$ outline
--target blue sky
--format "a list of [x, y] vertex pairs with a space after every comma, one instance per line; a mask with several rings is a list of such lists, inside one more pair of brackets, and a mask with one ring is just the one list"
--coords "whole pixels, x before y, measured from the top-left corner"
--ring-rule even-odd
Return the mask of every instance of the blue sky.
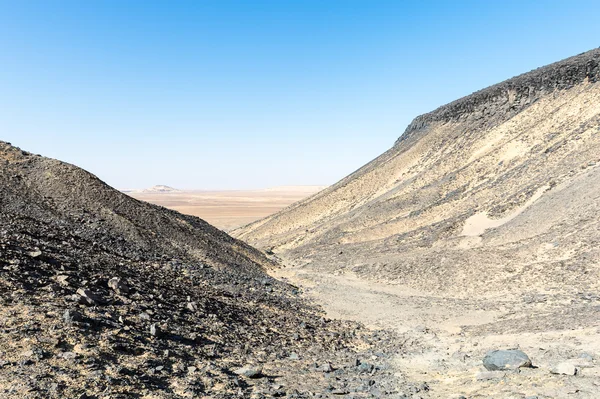
[[325, 1], [33, 1], [0, 1], [0, 138], [30, 151], [78, 164], [117, 188], [135, 188], [161, 184], [190, 189], [242, 189], [286, 185], [332, 184], [389, 148], [414, 117], [474, 91], [535, 68], [600, 46], [599, 1]]

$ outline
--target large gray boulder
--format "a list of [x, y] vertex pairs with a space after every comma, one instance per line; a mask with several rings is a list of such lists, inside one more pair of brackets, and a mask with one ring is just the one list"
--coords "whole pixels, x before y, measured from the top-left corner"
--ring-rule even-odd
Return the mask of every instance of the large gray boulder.
[[514, 370], [523, 367], [531, 367], [532, 365], [531, 361], [525, 353], [520, 350], [513, 349], [511, 350], [495, 350], [487, 353], [483, 360], [483, 364], [486, 369], [491, 371], [500, 370]]

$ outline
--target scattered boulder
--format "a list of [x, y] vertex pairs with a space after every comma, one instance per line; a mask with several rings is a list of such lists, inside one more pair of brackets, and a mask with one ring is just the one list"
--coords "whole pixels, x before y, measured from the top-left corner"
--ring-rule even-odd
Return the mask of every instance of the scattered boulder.
[[590, 354], [586, 353], [582, 353], [578, 358], [588, 362], [593, 362], [594, 358]]
[[331, 364], [332, 363], [327, 362], [318, 367], [318, 371], [319, 370], [325, 373], [329, 373], [333, 371], [334, 371], [334, 369]]
[[243, 367], [235, 370], [234, 369], [233, 373], [239, 375], [249, 378], [259, 378], [263, 376], [262, 373], [262, 366], [257, 366], [247, 365]]
[[357, 367], [359, 372], [364, 373], [369, 373], [373, 370], [374, 366], [372, 364], [364, 362], [361, 362]]
[[554, 374], [567, 375], [572, 376], [577, 374], [577, 369], [573, 363], [569, 362], [563, 362], [556, 365], [556, 366], [551, 369], [551, 373]]
[[33, 258], [41, 257], [42, 253], [40, 250], [35, 250], [30, 252], [29, 251], [28, 255]]
[[56, 282], [60, 285], [64, 287], [68, 287], [69, 285], [68, 278], [70, 277], [66, 275], [59, 275], [55, 277]]
[[80, 303], [90, 306], [101, 305], [99, 304], [104, 304], [105, 302], [100, 296], [95, 294], [91, 291], [87, 289], [80, 288], [77, 291], [78, 298]]
[[27, 358], [38, 360], [42, 360], [45, 356], [46, 354], [42, 349], [37, 347], [34, 347], [29, 350], [22, 353], [22, 357]]
[[81, 313], [75, 310], [74, 310], [69, 309], [65, 311], [63, 315], [63, 319], [65, 323], [70, 324], [74, 322], [80, 322], [84, 319]]
[[128, 286], [124, 283], [122, 279], [118, 277], [112, 277], [108, 282], [108, 287], [115, 291], [117, 294], [122, 295], [126, 295], [129, 291], [129, 290]]
[[63, 352], [58, 356], [66, 360], [72, 360], [78, 357], [78, 356], [76, 353], [68, 351], [69, 352]]
[[531, 367], [532, 363], [529, 357], [523, 352], [520, 350], [512, 349], [510, 350], [495, 350], [487, 353], [483, 360], [483, 364], [486, 369], [490, 371], [503, 370], [513, 370], [524, 367]]
[[150, 325], [150, 334], [155, 337], [160, 337], [162, 333], [160, 327], [153, 323], [153, 324]]

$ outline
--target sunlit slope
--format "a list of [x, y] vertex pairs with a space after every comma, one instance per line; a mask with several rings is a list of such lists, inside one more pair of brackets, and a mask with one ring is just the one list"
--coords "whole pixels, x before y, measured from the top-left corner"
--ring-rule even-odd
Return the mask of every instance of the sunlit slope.
[[237, 230], [234, 235], [258, 247], [269, 248], [290, 261], [307, 263], [331, 269], [342, 268], [391, 280], [449, 290], [458, 287], [493, 290], [510, 287], [509, 282], [537, 282], [550, 286], [589, 285], [591, 275], [597, 277], [597, 242], [600, 238], [598, 219], [600, 180], [597, 164], [600, 160], [600, 50], [594, 50], [517, 77], [473, 94], [415, 119], [393, 148], [333, 186], [275, 215]]

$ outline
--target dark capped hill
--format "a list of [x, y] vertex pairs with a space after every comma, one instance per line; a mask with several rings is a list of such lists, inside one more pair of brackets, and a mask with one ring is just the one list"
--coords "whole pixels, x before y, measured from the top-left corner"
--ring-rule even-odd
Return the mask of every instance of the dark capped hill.
[[544, 96], [553, 92], [570, 89], [582, 83], [596, 83], [600, 78], [600, 49], [595, 49], [588, 52], [580, 54], [520, 75], [444, 105], [431, 112], [416, 117], [409, 125], [397, 141], [396, 145], [418, 131], [435, 122], [447, 123], [453, 121], [458, 121], [464, 118], [470, 118], [479, 128], [488, 127], [500, 123], [514, 116]]
[[254, 273], [272, 265], [270, 261], [253, 248], [231, 237], [198, 218], [188, 216], [154, 205], [134, 199], [110, 187], [93, 175], [70, 164], [28, 153], [0, 141], [0, 159], [3, 163], [3, 179], [7, 182], [0, 194], [2, 213], [27, 216], [50, 223], [70, 224], [89, 242], [99, 247], [118, 253], [124, 250], [139, 260], [149, 260], [168, 255], [174, 257], [187, 257], [217, 267], [229, 267], [234, 264], [236, 269]]
[[597, 249], [598, 231], [597, 209], [598, 205], [600, 148], [600, 48], [518, 76], [475, 93], [416, 118], [391, 149], [334, 185], [275, 214], [230, 233], [257, 247], [272, 251], [290, 263], [328, 270], [342, 270], [410, 285], [418, 289], [441, 291], [454, 295], [492, 294], [509, 290], [520, 294], [524, 291], [595, 289], [600, 271], [596, 266], [600, 255]]

